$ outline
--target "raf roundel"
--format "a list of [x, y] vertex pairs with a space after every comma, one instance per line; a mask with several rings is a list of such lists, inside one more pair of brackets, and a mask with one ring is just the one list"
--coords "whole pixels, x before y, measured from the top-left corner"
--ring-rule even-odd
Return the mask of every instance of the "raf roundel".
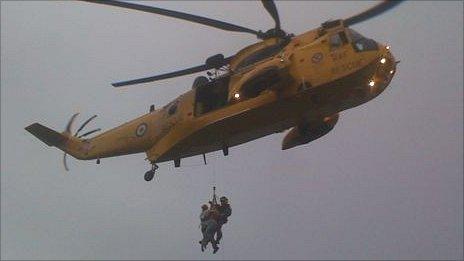
[[315, 53], [312, 57], [311, 59], [313, 63], [317, 63], [321, 62], [323, 58], [323, 54], [319, 52], [317, 53]]
[[144, 135], [145, 134], [147, 129], [147, 124], [145, 123], [143, 123], [139, 125], [136, 130], [136, 136], [140, 137]]

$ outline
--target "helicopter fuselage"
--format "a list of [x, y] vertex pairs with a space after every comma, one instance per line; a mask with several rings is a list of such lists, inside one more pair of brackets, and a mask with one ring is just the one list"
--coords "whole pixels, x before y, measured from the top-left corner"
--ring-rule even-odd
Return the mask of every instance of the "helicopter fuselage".
[[396, 63], [388, 47], [376, 43], [343, 26], [332, 28], [316, 29], [287, 40], [284, 47], [274, 48], [278, 44], [283, 44], [277, 39], [268, 39], [244, 49], [231, 60], [229, 72], [202, 85], [196, 86], [167, 105], [122, 125], [89, 139], [81, 140], [66, 134], [51, 141], [40, 137], [41, 133], [46, 133], [53, 130], [32, 130], [33, 134], [79, 159], [94, 159], [145, 152], [149, 161], [155, 163], [173, 160], [178, 161], [183, 158], [229, 148], [271, 134], [283, 131], [292, 127], [309, 126], [309, 132], [303, 133], [300, 129], [296, 135], [302, 137], [287, 137], [283, 149], [306, 143], [322, 135], [303, 137], [311, 134], [311, 126], [317, 126], [331, 119], [332, 125], [326, 132], [332, 129], [341, 111], [363, 104], [380, 94], [389, 84], [396, 70]]
[[[316, 122], [371, 100], [382, 92], [390, 82], [395, 71], [396, 63], [388, 47], [377, 44], [376, 50], [356, 51], [348, 29], [339, 28], [326, 32], [323, 36], [319, 36], [317, 30], [295, 37], [278, 54], [247, 67], [237, 69], [232, 66], [230, 74], [222, 77], [228, 77], [227, 96], [224, 105], [204, 113], [196, 113], [196, 93], [201, 86], [182, 95], [161, 109], [152, 112], [84, 142], [88, 144], [80, 158], [93, 159], [142, 152], [146, 152], [148, 161], [155, 162], [174, 160], [228, 148], [271, 134], [283, 131], [304, 122]], [[345, 34], [345, 42], [335, 47], [330, 44], [331, 37], [341, 33]], [[244, 85], [251, 89], [260, 89], [259, 93], [244, 90]], [[264, 82], [252, 82], [264, 76]], [[269, 84], [269, 76], [274, 81]]]

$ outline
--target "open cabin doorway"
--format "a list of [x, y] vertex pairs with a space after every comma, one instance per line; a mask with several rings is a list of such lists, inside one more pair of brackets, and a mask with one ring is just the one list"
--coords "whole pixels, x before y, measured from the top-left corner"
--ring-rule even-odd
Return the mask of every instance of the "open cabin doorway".
[[212, 111], [222, 108], [228, 104], [229, 84], [230, 76], [223, 77], [217, 78], [211, 81], [201, 83], [196, 86], [194, 86], [195, 90], [195, 104], [194, 115], [197, 117]]

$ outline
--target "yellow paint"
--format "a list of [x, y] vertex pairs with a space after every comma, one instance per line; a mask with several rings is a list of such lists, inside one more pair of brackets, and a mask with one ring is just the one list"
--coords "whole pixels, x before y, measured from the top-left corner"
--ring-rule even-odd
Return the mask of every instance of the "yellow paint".
[[[142, 116], [88, 140], [80, 140], [65, 134], [67, 142], [59, 148], [80, 159], [94, 159], [134, 153], [146, 152], [148, 161], [158, 162], [196, 155], [220, 149], [225, 146], [232, 146], [287, 129], [306, 119], [320, 119], [368, 101], [382, 92], [390, 82], [396, 69], [396, 63], [388, 48], [379, 44], [379, 50], [362, 52], [356, 52], [351, 45], [351, 41], [337, 48], [330, 48], [330, 36], [344, 31], [350, 39], [348, 29], [340, 26], [326, 31], [322, 36], [317, 35], [320, 29], [312, 30], [292, 38], [286, 46], [276, 54], [248, 66], [239, 67], [240, 63], [258, 51], [278, 43], [280, 39], [272, 38], [249, 46], [238, 52], [230, 63], [229, 102], [226, 106], [199, 116], [194, 116], [195, 90], [190, 90], [163, 108]], [[244, 84], [271, 68], [277, 69], [279, 77], [286, 79], [277, 86], [263, 91], [256, 97], [246, 99], [242, 94]], [[348, 76], [349, 81], [360, 81], [366, 83], [359, 86], [351, 86], [347, 83], [336, 81]], [[367, 84], [371, 78], [376, 80], [375, 90], [370, 90]], [[169, 115], [169, 109], [176, 104], [177, 110], [173, 115]], [[143, 134], [137, 136], [137, 128], [146, 129]], [[380, 57], [386, 57], [386, 63], [380, 64]], [[147, 127], [138, 127], [145, 123]], [[318, 93], [324, 94], [317, 98]]]

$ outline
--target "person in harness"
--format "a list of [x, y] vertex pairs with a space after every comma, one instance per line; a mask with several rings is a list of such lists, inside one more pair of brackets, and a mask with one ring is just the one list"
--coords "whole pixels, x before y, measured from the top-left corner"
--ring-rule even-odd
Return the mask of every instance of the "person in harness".
[[219, 248], [216, 243], [214, 236], [217, 230], [218, 226], [219, 212], [214, 207], [214, 205], [211, 206], [209, 210], [206, 205], [202, 205], [202, 214], [200, 215], [203, 238], [199, 243], [201, 244], [201, 251], [203, 252], [206, 248], [209, 242], [211, 243], [213, 248], [213, 253], [217, 252]]
[[219, 213], [217, 209], [217, 203], [215, 191], [215, 187], [213, 187], [213, 197], [212, 201], [209, 201], [210, 206], [209, 210], [206, 204], [202, 205], [202, 211], [200, 215], [201, 225], [200, 224], [203, 237], [199, 242], [201, 245], [201, 251], [203, 252], [206, 248], [209, 242], [211, 243], [213, 248], [213, 253], [217, 252], [219, 248], [216, 243], [214, 236], [216, 233], [218, 227]]
[[[206, 229], [207, 225], [208, 215], [208, 206], [205, 204], [204, 203], [201, 207], [202, 211], [200, 215], [200, 227], [202, 234], [203, 237], [201, 238], [205, 238]], [[201, 245], [201, 240], [200, 243]]]
[[228, 202], [228, 198], [224, 196], [223, 195], [220, 199], [220, 205], [217, 205], [216, 207], [219, 213], [217, 230], [216, 231], [216, 244], [219, 244], [221, 239], [222, 239], [222, 226], [226, 223], [228, 222], [228, 217], [232, 214], [232, 210]]
[[213, 247], [213, 253], [216, 253], [220, 247], [217, 246], [222, 238], [222, 225], [228, 222], [228, 217], [231, 215], [232, 211], [227, 197], [223, 196], [220, 199], [220, 204], [217, 203], [217, 198], [215, 192], [215, 187], [213, 187], [213, 197], [212, 201], [209, 201], [210, 206], [209, 210], [207, 205], [202, 205], [202, 211], [200, 215], [201, 225], [201, 230], [203, 235], [203, 239], [199, 242], [201, 245], [201, 250], [204, 251], [209, 243], [211, 243]]

